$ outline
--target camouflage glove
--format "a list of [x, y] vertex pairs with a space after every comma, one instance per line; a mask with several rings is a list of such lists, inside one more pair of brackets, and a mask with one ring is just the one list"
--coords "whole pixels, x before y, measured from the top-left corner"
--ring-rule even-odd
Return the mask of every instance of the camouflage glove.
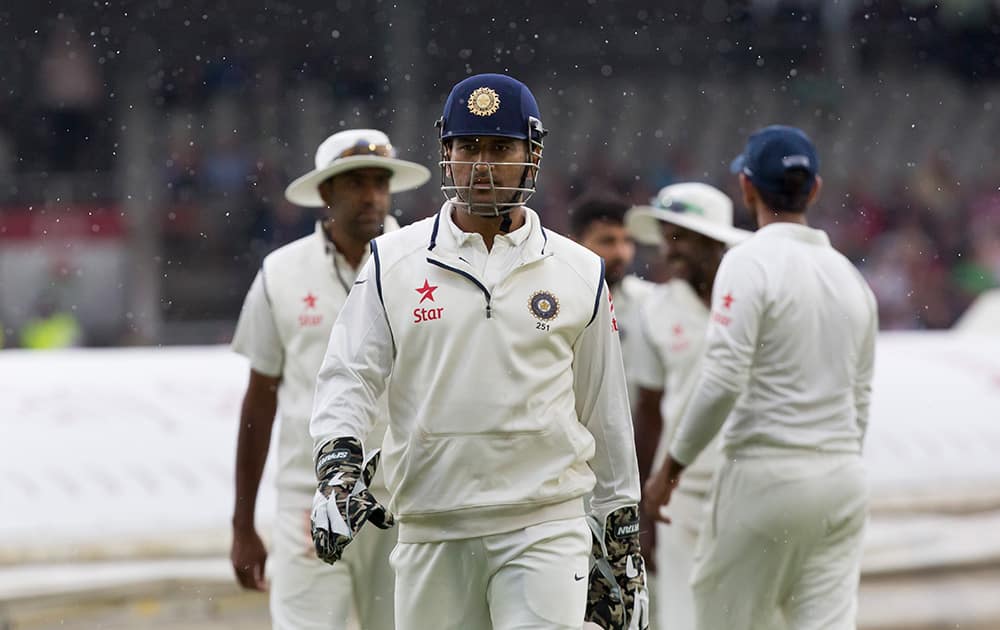
[[311, 531], [318, 558], [332, 564], [341, 558], [344, 549], [353, 539], [367, 520], [383, 530], [393, 526], [394, 518], [371, 494], [368, 489], [375, 472], [380, 456], [379, 450], [375, 450], [364, 460], [361, 442], [354, 438], [337, 438], [324, 444], [317, 455], [316, 470], [319, 481], [317, 491], [314, 497], [311, 518]]
[[587, 517], [593, 534], [592, 551], [594, 562], [589, 575], [589, 589], [585, 620], [595, 624], [607, 630], [645, 630], [648, 626], [648, 594], [646, 588], [646, 574], [639, 542], [639, 523], [638, 506], [633, 505], [620, 508], [608, 514], [603, 524], [599, 524], [593, 517]]

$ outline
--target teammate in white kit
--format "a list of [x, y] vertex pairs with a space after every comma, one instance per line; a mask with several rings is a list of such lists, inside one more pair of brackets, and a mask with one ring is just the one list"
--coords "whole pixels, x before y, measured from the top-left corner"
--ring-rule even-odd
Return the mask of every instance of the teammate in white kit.
[[722, 437], [725, 459], [714, 480], [712, 517], [700, 535], [692, 580], [698, 629], [854, 629], [862, 538], [867, 509], [868, 488], [860, 453], [868, 419], [877, 324], [876, 302], [860, 273], [832, 247], [825, 232], [806, 226], [805, 212], [822, 187], [814, 145], [800, 129], [774, 125], [754, 133], [735, 163], [744, 202], [761, 226], [754, 236], [726, 253], [717, 274], [701, 375], [671, 444], [666, 463], [646, 485], [645, 508], [658, 516], [684, 471], [726, 422]]
[[[545, 134], [534, 97], [525, 85], [505, 75], [471, 76], [453, 87], [439, 122], [445, 204], [435, 216], [378, 238], [332, 332], [328, 351], [319, 375], [311, 425], [320, 482], [313, 509], [313, 535], [321, 557], [334, 563], [367, 520], [380, 527], [399, 519], [399, 542], [390, 559], [396, 574], [396, 619], [399, 630], [452, 629], [579, 629], [586, 618], [606, 628], [645, 628], [644, 566], [638, 543], [638, 476], [619, 340], [600, 257], [541, 226], [537, 214], [524, 205], [534, 191]], [[367, 491], [365, 480], [378, 461], [369, 434], [377, 397], [387, 390], [390, 422], [383, 444], [382, 462], [390, 497], [388, 510]]]
[[612, 295], [628, 385], [629, 398], [634, 412], [638, 391], [631, 373], [632, 356], [637, 352], [636, 346], [641, 342], [638, 332], [639, 307], [655, 285], [632, 274], [627, 273], [635, 258], [635, 243], [625, 226], [625, 216], [630, 204], [618, 196], [605, 193], [588, 195], [576, 202], [570, 210], [570, 229], [573, 239], [602, 257], [605, 262], [605, 279]]
[[[315, 478], [308, 426], [317, 374], [329, 340], [329, 333], [362, 264], [368, 257], [369, 240], [398, 226], [389, 215], [390, 193], [415, 188], [428, 181], [430, 174], [425, 167], [398, 159], [385, 134], [368, 128], [335, 133], [318, 147], [314, 169], [288, 186], [285, 197], [299, 205], [325, 208], [313, 234], [286, 245], [267, 256], [247, 295], [234, 336], [233, 349], [250, 359], [250, 378], [241, 413], [236, 466], [236, 502], [233, 519], [232, 564], [242, 587], [266, 591], [265, 562], [269, 556], [255, 529], [254, 519], [257, 494], [277, 407], [281, 416], [277, 458], [278, 507], [268, 568], [272, 623], [275, 629], [344, 629], [352, 603], [365, 629], [392, 629], [393, 576], [387, 558], [395, 542], [395, 532], [366, 531], [340, 564], [332, 567], [317, 559], [309, 532], [309, 516]], [[384, 432], [385, 419], [379, 416], [379, 425]]]
[[[630, 233], [638, 242], [660, 248], [668, 265], [670, 280], [655, 287], [637, 314], [636, 341], [629, 368], [639, 393], [635, 408], [636, 442], [641, 479], [645, 480], [665, 459], [667, 447], [699, 376], [704, 335], [708, 324], [712, 286], [725, 249], [747, 238], [750, 233], [733, 227], [733, 203], [726, 194], [706, 184], [691, 182], [670, 185], [660, 190], [651, 205], [632, 208], [625, 219]], [[643, 550], [656, 578], [650, 589], [651, 607], [659, 628], [670, 630], [692, 630], [694, 626], [694, 603], [689, 581], [697, 535], [705, 519], [712, 476], [722, 458], [714, 442], [705, 449], [687, 470], [673, 496], [669, 512], [672, 524], [644, 524]]]

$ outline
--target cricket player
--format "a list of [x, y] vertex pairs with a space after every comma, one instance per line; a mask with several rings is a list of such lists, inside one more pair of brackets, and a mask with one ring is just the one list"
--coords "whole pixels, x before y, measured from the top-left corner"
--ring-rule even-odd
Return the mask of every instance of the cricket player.
[[605, 279], [612, 294], [626, 374], [629, 397], [634, 411], [638, 393], [632, 373], [632, 358], [638, 350], [636, 346], [642, 342], [638, 333], [639, 307], [655, 285], [627, 272], [635, 259], [635, 242], [625, 226], [625, 216], [630, 204], [614, 194], [594, 194], [586, 196], [575, 204], [570, 212], [570, 229], [572, 238], [603, 258], [605, 265]]
[[[281, 418], [277, 449], [278, 506], [268, 570], [272, 622], [275, 629], [344, 629], [353, 604], [364, 629], [393, 629], [393, 575], [387, 558], [395, 542], [394, 532], [366, 531], [336, 567], [323, 563], [316, 557], [309, 530], [309, 514], [315, 481], [309, 425], [315, 381], [334, 322], [362, 266], [369, 257], [369, 240], [398, 226], [388, 213], [391, 193], [419, 187], [431, 177], [426, 167], [399, 159], [384, 132], [358, 128], [333, 134], [317, 148], [315, 169], [294, 181], [286, 190], [286, 198], [299, 205], [325, 208], [314, 232], [267, 255], [247, 295], [234, 336], [233, 349], [250, 360], [250, 378], [241, 413], [236, 464], [236, 501], [233, 519], [232, 564], [242, 587], [266, 591], [265, 561], [269, 558], [254, 525], [256, 499], [276, 410], [280, 406]], [[385, 430], [384, 412], [373, 415], [380, 432]], [[383, 497], [381, 482], [377, 479], [372, 491]]]
[[[629, 209], [625, 224], [637, 242], [658, 247], [664, 255], [670, 276], [669, 281], [654, 288], [637, 315], [636, 342], [630, 368], [639, 391], [635, 419], [637, 453], [642, 481], [665, 460], [667, 448], [699, 376], [705, 331], [708, 325], [712, 289], [719, 264], [727, 248], [747, 238], [750, 233], [733, 227], [733, 203], [727, 195], [706, 183], [688, 182], [670, 185], [660, 190], [651, 205]], [[694, 603], [689, 581], [697, 535], [705, 520], [712, 477], [722, 459], [714, 440], [688, 468], [674, 493], [669, 510], [671, 524], [644, 523], [649, 535], [642, 539], [643, 551], [656, 577], [650, 588], [651, 607], [659, 628], [670, 630], [694, 630]]]
[[806, 210], [820, 192], [819, 161], [813, 144], [800, 129], [772, 125], [753, 134], [732, 167], [738, 172], [743, 201], [758, 221], [759, 231], [724, 255], [713, 286], [712, 307], [701, 374], [671, 443], [666, 463], [646, 484], [646, 510], [659, 518], [684, 472], [728, 419], [721, 439], [726, 457], [714, 480], [712, 515], [700, 535], [692, 579], [698, 628], [828, 630], [854, 628], [862, 537], [869, 493], [860, 454], [868, 418], [877, 324], [876, 299], [858, 271], [831, 245], [825, 232], [807, 226]]
[[[334, 328], [318, 380], [311, 425], [319, 484], [313, 507], [313, 535], [320, 558], [336, 563], [367, 520], [381, 528], [398, 521], [399, 542], [390, 558], [396, 573], [396, 620], [399, 630], [450, 629], [579, 629], [586, 619], [606, 628], [646, 628], [645, 572], [638, 541], [638, 476], [621, 352], [601, 259], [585, 248], [540, 226], [539, 215], [525, 205], [535, 188], [545, 135], [536, 101], [525, 84], [502, 74], [471, 75], [453, 87], [439, 121], [443, 191], [447, 200], [436, 215], [377, 239]], [[390, 422], [379, 454], [370, 435], [378, 397], [386, 390]], [[381, 457], [390, 498], [387, 506], [369, 493], [366, 484]]]

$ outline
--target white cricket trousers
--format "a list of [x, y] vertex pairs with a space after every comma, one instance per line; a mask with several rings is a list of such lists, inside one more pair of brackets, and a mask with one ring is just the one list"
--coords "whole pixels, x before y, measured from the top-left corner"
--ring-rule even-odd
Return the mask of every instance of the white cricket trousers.
[[868, 487], [860, 455], [811, 453], [791, 456], [728, 457], [716, 475], [711, 516], [699, 536], [692, 579], [698, 630], [842, 630], [855, 629], [862, 539], [867, 515]]
[[398, 543], [389, 560], [397, 573], [395, 602], [397, 630], [580, 630], [585, 614], [591, 544], [591, 532], [584, 517], [549, 522], [506, 533], [476, 538], [429, 543]]
[[651, 582], [651, 608], [654, 612], [657, 630], [695, 630], [695, 609], [691, 581], [698, 531], [709, 516], [709, 495], [686, 493], [679, 487], [673, 493], [670, 502], [665, 511], [672, 519], [672, 524], [657, 523], [655, 555], [657, 567], [656, 579]]
[[332, 566], [316, 558], [309, 528], [309, 512], [303, 509], [279, 509], [274, 524], [272, 551], [268, 559], [270, 583], [269, 601], [273, 630], [342, 630], [347, 628], [348, 618], [353, 609], [364, 630], [394, 630], [393, 606], [394, 575], [388, 560], [397, 538], [396, 529], [381, 530], [368, 523], [345, 550], [343, 558]]

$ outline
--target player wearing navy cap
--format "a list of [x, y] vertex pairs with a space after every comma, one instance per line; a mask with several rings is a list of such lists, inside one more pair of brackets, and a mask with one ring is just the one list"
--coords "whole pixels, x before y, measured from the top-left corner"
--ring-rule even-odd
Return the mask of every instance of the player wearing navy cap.
[[682, 474], [725, 423], [721, 441], [726, 456], [713, 482], [712, 514], [700, 533], [692, 577], [697, 625], [701, 630], [854, 629], [861, 546], [869, 493], [860, 454], [868, 419], [878, 315], [874, 296], [857, 269], [833, 248], [825, 232], [807, 226], [805, 214], [821, 188], [818, 157], [811, 141], [800, 129], [772, 125], [753, 134], [732, 168], [738, 175], [743, 199], [761, 229], [725, 254], [713, 283], [711, 312], [700, 376], [671, 443], [666, 463], [646, 484], [645, 508], [659, 518]]
[[[525, 205], [537, 182], [545, 133], [534, 97], [523, 83], [502, 74], [470, 76], [452, 88], [439, 123], [444, 204], [436, 215], [373, 241], [371, 260], [361, 272], [332, 332], [329, 348], [319, 375], [311, 424], [319, 483], [312, 516], [314, 541], [320, 557], [334, 563], [367, 520], [381, 527], [397, 521], [400, 540], [390, 559], [396, 574], [397, 629], [579, 629], [586, 618], [605, 628], [646, 628], [645, 572], [638, 544], [638, 475], [619, 339], [601, 259], [585, 248], [542, 227], [538, 215]], [[368, 492], [367, 481], [379, 460], [368, 438], [378, 396], [385, 390], [390, 420], [382, 445], [381, 462], [390, 498], [385, 507]]]

